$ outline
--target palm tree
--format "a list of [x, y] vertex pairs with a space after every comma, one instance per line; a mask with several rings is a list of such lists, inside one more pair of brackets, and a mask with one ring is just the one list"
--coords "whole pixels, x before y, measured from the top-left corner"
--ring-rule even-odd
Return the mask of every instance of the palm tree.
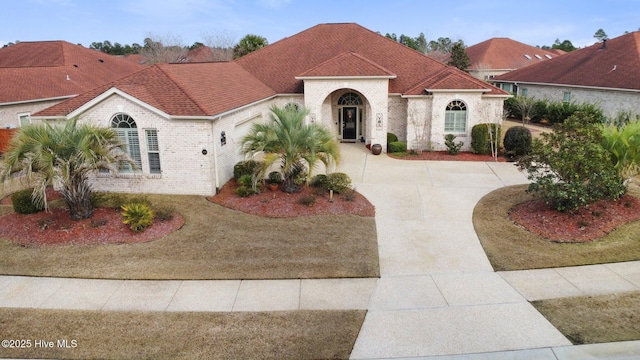
[[41, 206], [47, 207], [45, 188], [53, 183], [61, 184], [60, 191], [70, 212], [71, 218], [75, 220], [90, 218], [92, 214], [91, 197], [92, 188], [87, 178], [89, 174], [101, 169], [116, 170], [114, 165], [123, 160], [135, 166], [133, 161], [127, 156], [123, 145], [113, 130], [89, 125], [77, 125], [77, 119], [72, 119], [63, 124], [35, 124], [20, 129], [12, 141], [9, 149], [5, 155], [5, 166], [0, 172], [0, 183], [12, 178], [12, 174], [22, 171], [34, 189], [33, 200]]
[[273, 164], [279, 161], [282, 170], [285, 192], [293, 193], [301, 190], [297, 179], [305, 170], [305, 165], [309, 169], [306, 179], [307, 184], [310, 180], [312, 171], [320, 161], [327, 167], [333, 162], [338, 163], [340, 156], [338, 142], [326, 127], [315, 123], [305, 124], [304, 118], [310, 112], [306, 109], [292, 106], [278, 107], [274, 105], [271, 109], [270, 121], [266, 123], [258, 123], [253, 125], [249, 133], [241, 140], [242, 150], [245, 156], [251, 157], [264, 152], [265, 160], [263, 172]]

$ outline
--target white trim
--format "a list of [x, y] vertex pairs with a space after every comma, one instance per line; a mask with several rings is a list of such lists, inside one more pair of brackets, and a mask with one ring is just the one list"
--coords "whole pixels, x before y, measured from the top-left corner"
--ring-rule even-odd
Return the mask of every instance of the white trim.
[[381, 75], [379, 76], [301, 76], [303, 77], [297, 76], [294, 78], [297, 80], [359, 80], [382, 79], [393, 79], [397, 78], [397, 75]]
[[640, 92], [640, 89], [630, 89], [620, 88], [600, 87], [593, 86], [575, 85], [566, 84], [546, 83], [530, 82], [516, 81], [512, 81], [492, 79], [494, 83], [508, 83], [520, 85], [520, 84], [524, 84], [542, 86], [563, 87], [584, 89], [597, 90], [617, 91], [630, 92]]
[[59, 100], [63, 100], [75, 97], [77, 94], [75, 95], [63, 96], [59, 97], [36, 99], [21, 101], [10, 102], [4, 103], [0, 103], [0, 106], [8, 106], [22, 104], [41, 102]]

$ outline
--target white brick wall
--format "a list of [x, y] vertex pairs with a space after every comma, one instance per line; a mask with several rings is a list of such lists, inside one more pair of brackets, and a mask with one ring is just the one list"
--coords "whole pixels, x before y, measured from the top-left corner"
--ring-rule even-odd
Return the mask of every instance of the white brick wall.
[[617, 90], [591, 89], [561, 86], [550, 86], [521, 84], [519, 90], [519, 92], [526, 88], [528, 97], [534, 97], [538, 99], [545, 99], [556, 102], [562, 102], [564, 97], [564, 92], [571, 92], [571, 100], [579, 104], [585, 103], [598, 104], [603, 110], [606, 117], [615, 117], [620, 111], [630, 111], [635, 114], [640, 114], [640, 92], [636, 92]]

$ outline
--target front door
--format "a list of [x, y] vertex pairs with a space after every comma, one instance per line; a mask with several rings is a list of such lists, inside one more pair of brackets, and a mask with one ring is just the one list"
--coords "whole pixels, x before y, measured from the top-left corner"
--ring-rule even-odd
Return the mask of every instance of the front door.
[[342, 135], [343, 140], [351, 140], [355, 141], [357, 137], [357, 118], [358, 114], [357, 107], [342, 107]]

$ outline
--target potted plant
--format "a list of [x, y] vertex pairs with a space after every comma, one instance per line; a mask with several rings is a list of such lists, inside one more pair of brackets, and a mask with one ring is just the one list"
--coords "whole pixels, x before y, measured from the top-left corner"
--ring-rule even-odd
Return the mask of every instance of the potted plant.
[[282, 183], [282, 176], [280, 172], [276, 171], [273, 171], [268, 174], [267, 182], [269, 187], [271, 191], [276, 191], [281, 183]]

